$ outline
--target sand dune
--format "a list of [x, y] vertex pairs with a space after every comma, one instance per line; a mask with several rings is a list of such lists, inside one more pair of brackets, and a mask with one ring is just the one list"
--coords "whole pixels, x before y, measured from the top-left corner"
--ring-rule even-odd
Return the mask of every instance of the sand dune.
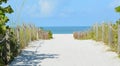
[[31, 42], [28, 47], [25, 48], [21, 54], [17, 57], [16, 58], [10, 65], [11, 66], [18, 66], [16, 65], [23, 66], [120, 66], [120, 60], [117, 56], [117, 54], [113, 52], [107, 51], [108, 49], [108, 47], [99, 42], [96, 42], [92, 40], [77, 40], [73, 39], [73, 38], [72, 34], [54, 34], [54, 39], [50, 40], [42, 40]]

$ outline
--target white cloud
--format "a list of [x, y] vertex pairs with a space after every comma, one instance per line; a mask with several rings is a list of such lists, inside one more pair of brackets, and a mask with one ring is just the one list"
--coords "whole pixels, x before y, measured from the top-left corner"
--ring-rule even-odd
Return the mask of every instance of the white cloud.
[[50, 16], [52, 15], [55, 10], [56, 6], [56, 4], [55, 0], [39, 0], [40, 12], [40, 13], [43, 17]]
[[115, 7], [120, 6], [120, 0], [113, 0], [113, 2], [111, 4], [112, 7]]
[[27, 6], [26, 4], [26, 9], [24, 10], [28, 10], [26, 14], [27, 14], [27, 16], [33, 17], [37, 18], [35, 17], [39, 18], [50, 17], [67, 17], [73, 13], [75, 11], [72, 9], [70, 9], [66, 7], [61, 7], [63, 3], [64, 5], [64, 0], [34, 0], [36, 1], [32, 1], [32, 3], [33, 4], [29, 4], [30, 2], [31, 3], [31, 1], [28, 1], [28, 4]]
[[64, 8], [59, 15], [61, 17], [68, 17], [73, 16], [73, 14], [77, 13], [73, 10], [75, 9]]
[[53, 16], [55, 11], [57, 7], [58, 0], [35, 0], [35, 3], [34, 0], [32, 5], [27, 5], [26, 10], [27, 8], [28, 12], [27, 14], [33, 17], [48, 17]]
[[[33, 17], [39, 17], [40, 16], [40, 12], [37, 11], [39, 11], [38, 6], [39, 5], [34, 4], [32, 5], [26, 6], [25, 11], [27, 15]], [[29, 11], [26, 12], [27, 9]]]

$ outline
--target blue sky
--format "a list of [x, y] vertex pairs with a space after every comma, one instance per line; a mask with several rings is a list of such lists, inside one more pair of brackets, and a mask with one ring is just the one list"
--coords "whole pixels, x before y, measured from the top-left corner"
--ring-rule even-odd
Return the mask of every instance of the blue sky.
[[100, 23], [104, 22], [102, 21], [109, 22], [114, 22], [120, 18], [120, 14], [116, 13], [114, 9], [116, 6], [120, 5], [120, 0], [9, 0], [8, 4], [10, 4], [14, 10], [14, 13], [10, 15], [8, 15], [10, 19], [10, 24], [12, 23], [17, 24], [21, 24], [22, 22], [36, 24], [34, 25], [41, 26], [88, 26], [92, 25], [97, 22]]

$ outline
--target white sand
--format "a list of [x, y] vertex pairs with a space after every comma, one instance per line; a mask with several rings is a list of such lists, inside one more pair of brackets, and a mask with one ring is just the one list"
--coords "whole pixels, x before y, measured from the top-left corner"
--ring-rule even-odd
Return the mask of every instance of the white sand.
[[120, 66], [120, 60], [117, 56], [117, 54], [113, 52], [107, 51], [108, 47], [99, 42], [96, 42], [92, 40], [74, 40], [72, 36], [72, 34], [55, 34], [54, 37], [55, 38], [51, 40], [37, 41], [30, 43], [30, 45], [24, 49], [24, 53], [23, 51], [20, 56], [16, 57], [16, 59], [9, 65], [13, 66], [17, 65], [38, 66]]

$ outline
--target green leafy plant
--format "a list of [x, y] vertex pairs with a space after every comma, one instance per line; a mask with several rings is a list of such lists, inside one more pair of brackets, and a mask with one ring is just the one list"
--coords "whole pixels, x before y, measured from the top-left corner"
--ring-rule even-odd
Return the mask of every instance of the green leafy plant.
[[[7, 7], [2, 7], [2, 5], [1, 7], [2, 3], [7, 3], [8, 0], [0, 0], [0, 35], [3, 35], [4, 37], [6, 33], [6, 30], [10, 30], [9, 29], [8, 25], [7, 27], [6, 24], [9, 20], [7, 16], [6, 15], [6, 14], [10, 14], [14, 11], [13, 10], [9, 4]], [[10, 50], [7, 49], [10, 49], [6, 46], [10, 45], [7, 43], [11, 41], [9, 39], [5, 41], [8, 41], [6, 42], [0, 43], [3, 45], [0, 45], [0, 57], [1, 55], [0, 60], [0, 65], [4, 65], [8, 64], [10, 57]], [[0, 36], [0, 37], [1, 38], [3, 37]]]
[[120, 6], [119, 6], [115, 8], [115, 11], [119, 13], [120, 13]]
[[[6, 24], [9, 20], [7, 16], [6, 15], [8, 12], [9, 14], [13, 12], [13, 10], [10, 5], [6, 7], [4, 7], [0, 6], [0, 34], [4, 34], [7, 28], [6, 29]], [[2, 3], [7, 3], [8, 0], [0, 0], [0, 5], [2, 5]]]
[[49, 39], [52, 39], [53, 38], [52, 33], [49, 29], [48, 33], [49, 35]]

